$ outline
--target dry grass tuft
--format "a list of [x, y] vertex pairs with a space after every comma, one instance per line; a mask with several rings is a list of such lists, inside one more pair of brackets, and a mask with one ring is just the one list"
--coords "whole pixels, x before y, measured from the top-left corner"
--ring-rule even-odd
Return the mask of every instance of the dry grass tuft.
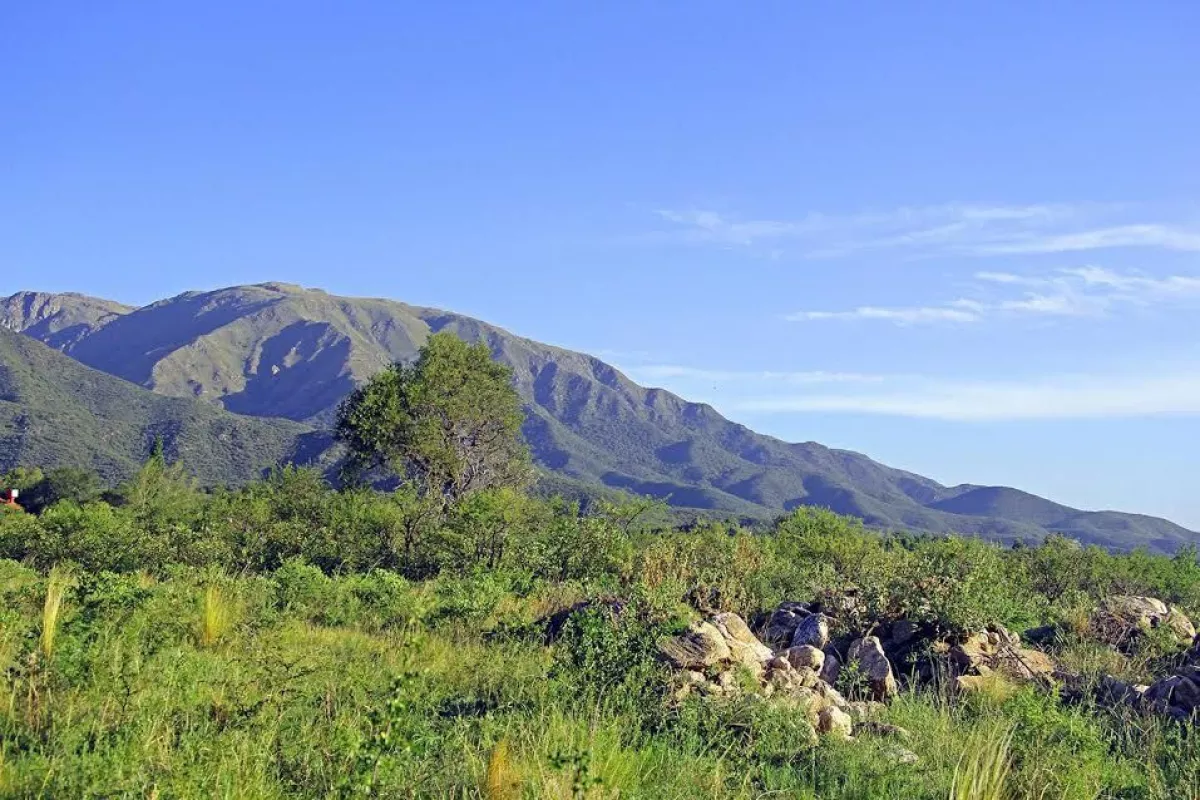
[[519, 776], [510, 758], [509, 747], [507, 739], [501, 739], [494, 748], [488, 762], [484, 795], [489, 800], [508, 800], [520, 797], [521, 793]]
[[970, 740], [955, 770], [950, 795], [951, 800], [1003, 800], [1007, 795], [1006, 784], [1012, 766], [1009, 751], [1014, 732], [1013, 728], [1006, 729], [989, 727], [979, 730]]
[[56, 566], [50, 573], [47, 584], [46, 596], [43, 608], [40, 644], [42, 656], [48, 661], [53, 654], [57, 630], [63, 602], [66, 594], [74, 584], [74, 577], [67, 571]]
[[210, 585], [206, 589], [201, 602], [200, 617], [197, 629], [197, 641], [200, 647], [210, 648], [216, 645], [225, 635], [232, 626], [234, 615], [231, 600], [215, 585]]

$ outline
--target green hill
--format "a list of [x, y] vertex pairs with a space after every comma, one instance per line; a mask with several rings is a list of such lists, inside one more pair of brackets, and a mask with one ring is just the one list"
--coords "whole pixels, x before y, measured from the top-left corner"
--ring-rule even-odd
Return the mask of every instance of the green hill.
[[857, 453], [831, 449], [816, 443], [786, 443], [727, 420], [707, 405], [689, 402], [667, 391], [639, 386], [600, 359], [526, 339], [470, 317], [383, 299], [347, 298], [286, 284], [271, 283], [184, 294], [132, 311], [79, 295], [59, 295], [46, 307], [93, 321], [65, 341], [34, 314], [23, 321], [23, 330], [92, 367], [172, 397], [197, 399], [239, 414], [285, 418], [319, 427], [328, 424], [341, 397], [390, 361], [411, 359], [430, 333], [447, 329], [471, 341], [486, 341], [497, 358], [511, 365], [529, 414], [525, 432], [538, 463], [576, 485], [592, 484], [665, 498], [675, 505], [707, 512], [766, 518], [800, 505], [819, 505], [860, 517], [876, 527], [974, 534], [1005, 541], [1040, 538], [1053, 530], [1120, 550], [1142, 545], [1169, 551], [1200, 536], [1165, 520], [1113, 512], [1082, 512], [1007, 487], [945, 486], [924, 477], [885, 466]]
[[16, 466], [78, 466], [95, 470], [111, 483], [132, 475], [160, 440], [169, 459], [181, 459], [200, 480], [209, 485], [245, 482], [281, 460], [305, 460], [325, 448], [326, 437], [297, 422], [241, 417], [193, 399], [165, 397], [83, 365], [30, 338], [0, 328], [0, 473]]

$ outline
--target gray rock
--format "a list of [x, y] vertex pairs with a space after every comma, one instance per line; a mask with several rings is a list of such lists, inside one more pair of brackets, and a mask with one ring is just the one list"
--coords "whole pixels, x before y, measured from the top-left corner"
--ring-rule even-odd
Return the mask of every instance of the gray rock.
[[741, 617], [734, 613], [724, 612], [713, 616], [711, 622], [720, 634], [731, 654], [733, 660], [748, 667], [756, 674], [761, 674], [767, 661], [771, 659], [773, 654], [770, 648], [765, 645], [754, 635]]
[[826, 651], [824, 662], [820, 672], [820, 679], [831, 686], [836, 685], [842, 666], [840, 661], [836, 654]]
[[1054, 674], [1058, 666], [1051, 657], [1041, 651], [1005, 644], [993, 658], [990, 665], [992, 669], [1020, 682], [1050, 679]]
[[1173, 705], [1173, 697], [1175, 690], [1187, 680], [1175, 674], [1161, 679], [1152, 684], [1143, 695], [1146, 702], [1161, 707]]
[[885, 708], [884, 704], [874, 701], [850, 701], [845, 709], [855, 721], [858, 724], [864, 724], [871, 718], [879, 713]]
[[831, 685], [822, 681], [819, 681], [812, 689], [820, 699], [823, 704], [832, 705], [840, 709], [845, 710], [849, 708], [849, 703], [844, 696]]
[[767, 682], [773, 689], [775, 694], [786, 696], [791, 696], [803, 691], [810, 690], [819, 683], [819, 678], [813, 670], [807, 668], [797, 669], [785, 662], [786, 668], [775, 668], [770, 671], [767, 678]]
[[819, 711], [817, 728], [818, 732], [838, 738], [849, 740], [853, 738], [853, 722], [850, 716], [835, 706], [826, 706]]
[[830, 618], [822, 614], [818, 613], [805, 618], [796, 629], [792, 639], [791, 646], [796, 647], [807, 645], [822, 649], [828, 644], [830, 633]]
[[890, 626], [889, 637], [890, 643], [895, 646], [902, 646], [908, 644], [916, 638], [919, 632], [918, 626], [914, 623], [908, 620], [897, 620]]
[[676, 668], [702, 670], [720, 663], [732, 660], [732, 653], [720, 631], [710, 623], [698, 622], [691, 625], [686, 633], [662, 641], [658, 648], [661, 655]]
[[917, 764], [920, 760], [917, 754], [903, 747], [896, 745], [890, 745], [882, 751], [882, 755], [891, 762], [898, 765], [910, 765]]
[[786, 647], [790, 644], [796, 629], [806, 617], [810, 615], [808, 607], [804, 604], [792, 602], [784, 602], [772, 613], [763, 631], [763, 638], [769, 643], [777, 647]]
[[819, 673], [823, 667], [826, 657], [821, 650], [811, 645], [801, 645], [796, 647], [789, 648], [785, 653], [788, 660], [793, 667], [813, 669]]
[[848, 663], [855, 664], [868, 679], [873, 699], [883, 701], [895, 695], [897, 691], [897, 685], [890, 662], [887, 658], [878, 637], [870, 636], [854, 641], [848, 652]]
[[983, 665], [989, 665], [997, 650], [997, 646], [987, 632], [976, 632], [968, 635], [958, 644], [951, 648], [950, 657], [953, 662], [961, 671], [968, 672], [976, 670]]
[[1018, 646], [1020, 643], [1020, 637], [1017, 633], [1009, 631], [1003, 624], [995, 623], [987, 626], [989, 634], [995, 634], [995, 641], [1000, 645]]
[[1122, 646], [1153, 629], [1164, 629], [1170, 632], [1181, 645], [1187, 645], [1195, 641], [1196, 631], [1190, 619], [1180, 610], [1169, 606], [1160, 599], [1142, 596], [1120, 595], [1106, 598], [1093, 613], [1089, 622], [1090, 632], [1102, 641], [1115, 646]]

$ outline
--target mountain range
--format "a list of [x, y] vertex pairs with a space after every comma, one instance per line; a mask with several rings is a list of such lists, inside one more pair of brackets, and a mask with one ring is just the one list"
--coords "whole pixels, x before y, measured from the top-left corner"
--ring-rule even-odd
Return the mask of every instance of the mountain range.
[[860, 517], [874, 527], [930, 532], [975, 534], [1001, 541], [1034, 540], [1053, 531], [1118, 550], [1142, 546], [1169, 553], [1200, 535], [1163, 519], [1135, 514], [1079, 511], [1012, 488], [969, 485], [948, 487], [922, 476], [884, 466], [863, 455], [810, 442], [790, 444], [728, 421], [708, 405], [689, 402], [665, 390], [641, 387], [598, 358], [522, 338], [482, 321], [450, 312], [382, 299], [346, 298], [281, 282], [182, 294], [138, 308], [76, 294], [18, 293], [0, 302], [0, 426], [0, 465], [81, 463], [114, 478], [134, 465], [163, 436], [205, 482], [240, 482], [277, 461], [319, 459], [330, 443], [326, 431], [340, 401], [352, 388], [392, 361], [412, 359], [429, 334], [447, 329], [468, 340], [487, 342], [495, 357], [511, 366], [528, 414], [524, 432], [538, 464], [565, 485], [606, 487], [668, 499], [674, 505], [710, 514], [765, 519], [800, 505], [817, 505]]

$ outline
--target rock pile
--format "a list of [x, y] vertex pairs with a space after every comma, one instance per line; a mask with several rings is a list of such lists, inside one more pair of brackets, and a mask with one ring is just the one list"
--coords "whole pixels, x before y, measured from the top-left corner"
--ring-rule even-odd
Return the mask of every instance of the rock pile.
[[1154, 631], [1161, 631], [1182, 645], [1191, 644], [1197, 635], [1197, 631], [1188, 617], [1180, 610], [1152, 597], [1122, 595], [1107, 598], [1093, 613], [1089, 621], [1090, 633], [1098, 639], [1115, 647], [1126, 647], [1138, 638]]
[[[722, 613], [692, 624], [685, 633], [660, 642], [660, 654], [682, 674], [676, 697], [682, 698], [693, 693], [711, 697], [730, 697], [751, 691], [803, 713], [815, 732], [849, 740], [862, 731], [878, 736], [895, 735], [902, 729], [869, 720], [897, 690], [897, 680], [879, 638], [871, 636], [851, 641], [846, 661], [865, 678], [871, 700], [851, 701], [835, 688], [842, 662], [830, 641], [831, 619], [798, 603], [783, 603], [771, 616], [764, 628], [764, 636], [776, 649], [757, 638], [737, 614]], [[916, 758], [906, 750], [897, 758], [907, 764]]]
[[1200, 636], [1194, 636], [1191, 648], [1183, 655], [1182, 663], [1169, 674], [1150, 684], [1132, 684], [1111, 675], [1104, 675], [1092, 689], [1093, 697], [1103, 705], [1112, 706], [1125, 705], [1143, 712], [1168, 716], [1179, 721], [1200, 722]]
[[[981, 630], [950, 634], [901, 619], [863, 632], [876, 635], [844, 636], [845, 618], [825, 603], [782, 602], [759, 626], [761, 640], [739, 615], [726, 612], [692, 624], [686, 632], [659, 643], [661, 655], [680, 673], [678, 699], [693, 694], [720, 699], [752, 693], [803, 713], [815, 733], [851, 740], [863, 734], [904, 738], [904, 731], [872, 719], [899, 690], [897, 669], [905, 679], [921, 682], [946, 677], [963, 693], [988, 687], [995, 677], [1006, 683], [1062, 688], [1065, 697], [1087, 692], [1106, 705], [1125, 704], [1149, 713], [1165, 714], [1180, 720], [1200, 720], [1200, 638], [1185, 613], [1155, 598], [1134, 596], [1108, 597], [1087, 620], [1087, 634], [1113, 647], [1126, 650], [1139, 636], [1161, 635], [1192, 646], [1175, 671], [1148, 685], [1132, 685], [1107, 675], [1096, 684], [1066, 672], [1048, 652], [1028, 646], [1019, 635], [996, 623]], [[1053, 628], [1026, 633], [1037, 641], [1055, 637]], [[898, 763], [912, 763], [916, 756], [896, 745]]]
[[982, 631], [967, 634], [949, 649], [949, 657], [958, 687], [967, 690], [975, 688], [980, 684], [971, 678], [997, 674], [1016, 683], [1035, 682], [1045, 686], [1053, 682], [1058, 666], [1050, 656], [1039, 650], [1023, 647], [1018, 635], [997, 624]]

